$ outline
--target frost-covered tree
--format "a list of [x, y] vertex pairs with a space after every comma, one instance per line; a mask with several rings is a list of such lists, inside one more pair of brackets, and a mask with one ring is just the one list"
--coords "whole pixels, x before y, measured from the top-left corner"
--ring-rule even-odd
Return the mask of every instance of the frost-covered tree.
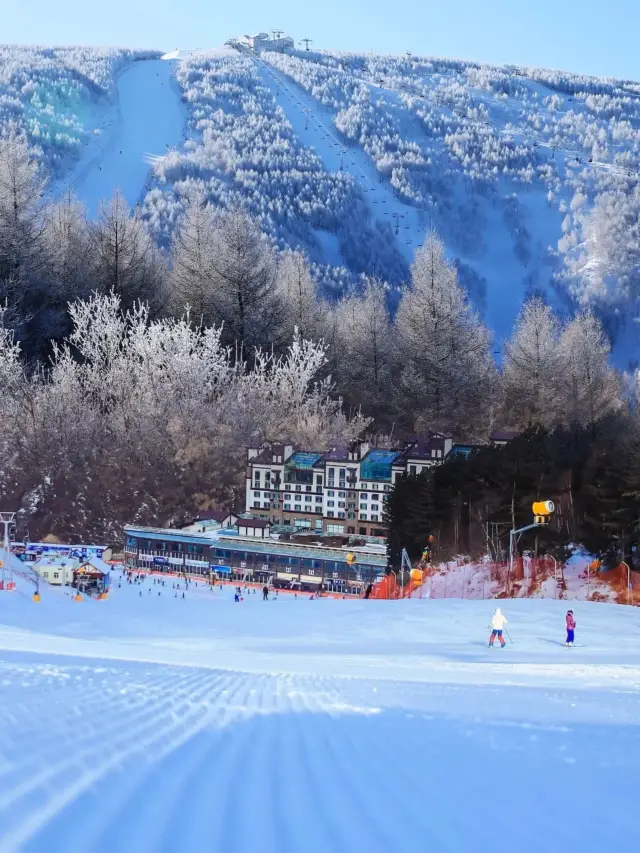
[[495, 400], [495, 369], [490, 352], [490, 334], [479, 320], [458, 283], [455, 269], [445, 258], [443, 244], [435, 233], [431, 233], [416, 256], [412, 268], [412, 283], [401, 299], [396, 316], [396, 362], [398, 406], [413, 427], [419, 429], [445, 429], [467, 435], [478, 429], [486, 428]]
[[276, 265], [273, 251], [263, 236], [256, 222], [244, 212], [236, 209], [219, 215], [215, 220], [212, 242], [211, 280], [212, 310], [215, 323], [223, 326], [223, 340], [238, 347], [249, 356], [255, 348], [274, 343], [279, 343], [281, 336], [282, 306], [276, 289]]
[[46, 212], [45, 242], [47, 257], [47, 278], [49, 295], [62, 304], [87, 296], [91, 288], [89, 232], [85, 209], [69, 190], [59, 202], [50, 206]]
[[556, 415], [559, 419], [592, 427], [604, 416], [621, 408], [621, 391], [619, 377], [609, 364], [610, 345], [599, 320], [591, 312], [583, 311], [567, 324], [560, 337], [559, 350], [562, 361], [562, 369], [557, 378], [560, 394], [557, 403]]
[[303, 338], [317, 340], [324, 337], [325, 330], [326, 306], [318, 297], [315, 283], [312, 278], [306, 258], [300, 252], [285, 252], [279, 258], [277, 270], [277, 290], [281, 305], [282, 332], [284, 340], [288, 342], [292, 340], [296, 329]]
[[171, 248], [170, 296], [169, 303], [172, 311], [178, 315], [182, 314], [188, 304], [193, 319], [205, 325], [210, 325], [217, 319], [213, 277], [214, 225], [212, 212], [201, 195], [189, 200], [173, 237]]
[[166, 305], [165, 279], [166, 273], [162, 260], [142, 221], [131, 215], [124, 197], [118, 191], [110, 202], [101, 204], [97, 221], [91, 225], [90, 242], [94, 267], [94, 279], [98, 289], [104, 292], [112, 292], [120, 297], [125, 309], [141, 301], [148, 305], [152, 315], [159, 313]]
[[341, 301], [336, 309], [338, 344], [338, 362], [337, 373], [341, 391], [351, 404], [362, 407], [367, 412], [381, 414], [388, 405], [391, 388], [392, 339], [391, 324], [386, 302], [387, 293], [385, 287], [381, 282], [372, 279], [367, 281], [362, 294], [353, 294]]
[[44, 221], [42, 207], [45, 179], [36, 161], [29, 150], [26, 138], [18, 134], [14, 126], [10, 126], [8, 130], [0, 136], [0, 279], [18, 281], [21, 286], [40, 271], [46, 260], [43, 249]]
[[54, 348], [50, 371], [27, 374], [18, 360], [18, 351], [9, 332], [0, 330], [0, 376], [6, 392], [0, 403], [0, 447], [3, 451], [3, 488], [18, 482], [17, 503], [27, 495], [45, 506], [55, 526], [82, 523], [83, 529], [116, 530], [124, 520], [164, 518], [163, 513], [180, 512], [200, 499], [232, 500], [243, 484], [244, 447], [251, 442], [285, 435], [306, 446], [323, 446], [336, 437], [352, 439], [368, 425], [366, 418], [347, 418], [329, 380], [321, 377], [326, 357], [323, 343], [303, 340], [298, 333], [281, 356], [259, 349], [250, 366], [238, 361], [233, 350], [222, 343], [220, 328], [196, 328], [189, 317], [153, 320], [144, 305], [122, 313], [120, 299], [112, 293], [73, 303], [70, 310], [73, 328], [66, 344]]
[[560, 325], [550, 306], [537, 297], [525, 303], [518, 317], [513, 335], [504, 345], [502, 384], [504, 396], [504, 420], [514, 427], [523, 428], [538, 424], [548, 426], [558, 422], [558, 408], [563, 405], [558, 395], [558, 380], [567, 366], [566, 356], [559, 345]]

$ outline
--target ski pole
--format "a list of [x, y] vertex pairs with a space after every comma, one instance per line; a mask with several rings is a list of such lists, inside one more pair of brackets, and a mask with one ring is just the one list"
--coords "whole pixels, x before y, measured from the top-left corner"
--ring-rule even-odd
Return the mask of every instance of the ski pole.
[[506, 629], [504, 629], [507, 636], [511, 644], [513, 644], [513, 641], [509, 633]]

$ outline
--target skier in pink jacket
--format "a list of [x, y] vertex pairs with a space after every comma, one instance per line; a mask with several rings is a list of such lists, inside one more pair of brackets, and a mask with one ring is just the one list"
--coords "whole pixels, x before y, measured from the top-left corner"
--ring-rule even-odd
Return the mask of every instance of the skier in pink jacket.
[[576, 624], [572, 609], [566, 613], [566, 623], [567, 637], [565, 645], [568, 647], [574, 645], [574, 641]]

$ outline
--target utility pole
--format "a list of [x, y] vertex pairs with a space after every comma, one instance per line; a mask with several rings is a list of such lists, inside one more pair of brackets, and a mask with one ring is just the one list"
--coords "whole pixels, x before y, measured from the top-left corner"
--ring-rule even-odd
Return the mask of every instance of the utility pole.
[[301, 43], [305, 45], [306, 51], [309, 51], [309, 46], [312, 42], [312, 39], [306, 38], [302, 39], [301, 38]]
[[404, 215], [396, 212], [394, 213], [393, 214], [393, 218], [395, 222], [395, 233], [397, 237], [399, 234], [400, 220], [404, 218]]

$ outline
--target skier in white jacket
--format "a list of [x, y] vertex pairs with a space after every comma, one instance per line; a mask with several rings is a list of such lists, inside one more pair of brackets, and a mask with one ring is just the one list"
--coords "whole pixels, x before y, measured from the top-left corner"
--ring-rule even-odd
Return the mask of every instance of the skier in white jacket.
[[506, 644], [503, 635], [503, 629], [508, 620], [503, 614], [499, 607], [494, 610], [490, 626], [492, 631], [489, 640], [489, 647], [493, 647], [496, 636], [499, 640], [502, 648], [504, 648]]

